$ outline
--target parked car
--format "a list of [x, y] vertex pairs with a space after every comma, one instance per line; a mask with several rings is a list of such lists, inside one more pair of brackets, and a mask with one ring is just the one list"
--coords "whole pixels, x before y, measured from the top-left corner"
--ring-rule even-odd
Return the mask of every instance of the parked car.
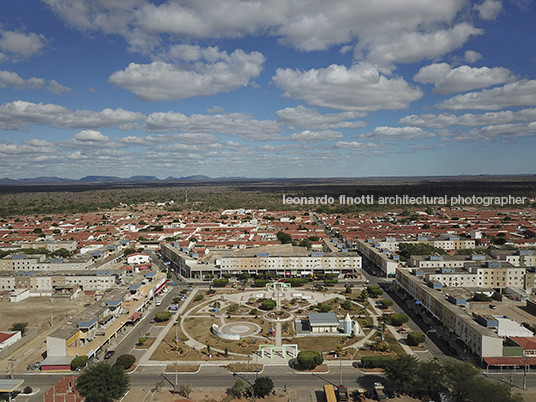
[[409, 332], [411, 331], [407, 328], [401, 328], [397, 329], [397, 332], [401, 334], [404, 334]]
[[113, 350], [109, 350], [111, 351], [107, 351], [104, 357], [104, 359], [110, 359], [115, 353], [115, 351]]
[[489, 307], [491, 309], [496, 309], [496, 305], [492, 304], [490, 304]]

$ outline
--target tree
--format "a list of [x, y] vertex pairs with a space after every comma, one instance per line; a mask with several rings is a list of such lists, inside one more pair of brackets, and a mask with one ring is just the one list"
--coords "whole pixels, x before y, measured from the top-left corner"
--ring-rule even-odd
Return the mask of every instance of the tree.
[[27, 330], [28, 323], [26, 322], [22, 323], [14, 323], [10, 329], [10, 331], [20, 331], [22, 336], [24, 336]]
[[147, 340], [147, 338], [145, 337], [140, 337], [138, 340], [138, 344], [141, 345], [143, 345]]
[[31, 386], [27, 386], [23, 389], [23, 393], [26, 394], [30, 394], [34, 391], [33, 390]]
[[276, 307], [277, 303], [276, 301], [269, 299], [265, 300], [261, 303], [261, 308], [264, 310], [271, 310]]
[[444, 382], [444, 370], [441, 363], [438, 359], [434, 357], [433, 359], [427, 362], [421, 362], [418, 368], [417, 373], [421, 385], [427, 389], [429, 395], [436, 391], [440, 391], [443, 386]]
[[273, 382], [270, 377], [267, 376], [257, 377], [253, 385], [253, 391], [255, 396], [262, 398], [268, 395], [272, 390], [274, 386]]
[[134, 254], [136, 253], [136, 249], [127, 247], [126, 249], [125, 247], [124, 253], [123, 251], [124, 256], [128, 256], [129, 255]]
[[483, 293], [474, 293], [471, 300], [473, 301], [482, 302], [491, 302], [492, 300], [492, 298]]
[[298, 353], [297, 360], [298, 364], [307, 369], [313, 369], [319, 365], [323, 364], [323, 355], [315, 351], [302, 351]]
[[383, 299], [382, 301], [381, 299], [381, 304], [382, 308], [386, 309], [387, 308], [393, 305], [395, 303], [392, 300], [388, 299]]
[[368, 294], [374, 296], [379, 296], [383, 295], [383, 290], [378, 286], [367, 286], [367, 290], [366, 288]]
[[163, 311], [164, 312], [159, 312], [155, 314], [155, 320], [158, 322], [162, 322], [167, 321], [172, 317], [172, 313], [171, 312]]
[[90, 359], [86, 356], [84, 355], [82, 356], [78, 356], [74, 358], [71, 362], [71, 370], [76, 370], [83, 367], [88, 363], [86, 362]]
[[425, 334], [424, 334], [420, 332], [410, 332], [407, 337], [407, 343], [411, 346], [416, 346], [420, 344], [425, 342], [426, 338]]
[[406, 392], [412, 390], [419, 379], [418, 375], [419, 361], [414, 355], [401, 355], [394, 359], [385, 367], [386, 377], [395, 383], [401, 391]]
[[237, 379], [232, 387], [228, 390], [228, 394], [234, 397], [235, 398], [240, 398], [245, 390], [245, 384], [241, 379]]
[[403, 314], [392, 314], [390, 316], [389, 315], [390, 323], [395, 326], [399, 326], [409, 321], [409, 317], [407, 315]]
[[282, 243], [280, 244], [285, 244], [292, 243], [292, 237], [288, 234], [282, 231], [279, 231], [276, 235], [277, 239]]
[[84, 397], [86, 402], [112, 402], [125, 394], [129, 388], [130, 378], [125, 372], [123, 368], [119, 366], [111, 366], [105, 362], [101, 362], [90, 366], [83, 370], [81, 374], [76, 381], [77, 388], [82, 396]]
[[471, 364], [464, 362], [460, 362], [453, 360], [445, 360], [443, 364], [445, 369], [445, 378], [447, 387], [451, 390], [457, 401], [463, 401], [468, 400], [469, 396], [471, 395], [475, 377], [480, 373], [480, 370]]
[[311, 240], [307, 239], [302, 239], [299, 244], [300, 247], [306, 247], [309, 251], [312, 247], [312, 244]]
[[136, 360], [135, 356], [134, 356], [130, 354], [124, 354], [119, 356], [116, 360], [116, 361], [115, 365], [120, 366], [125, 370], [130, 368], [134, 364]]

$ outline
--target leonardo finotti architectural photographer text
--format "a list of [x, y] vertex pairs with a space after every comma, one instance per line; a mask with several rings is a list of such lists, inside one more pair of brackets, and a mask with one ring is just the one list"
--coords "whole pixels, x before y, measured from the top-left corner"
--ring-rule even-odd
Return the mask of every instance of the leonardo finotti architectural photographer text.
[[341, 195], [337, 198], [325, 195], [313, 197], [289, 197], [283, 194], [283, 204], [292, 205], [331, 205], [336, 203], [340, 205], [370, 205], [374, 204], [385, 205], [442, 205], [453, 206], [480, 205], [485, 207], [492, 206], [519, 205], [523, 205], [528, 197], [501, 196], [499, 197], [487, 196], [463, 196], [459, 195], [450, 197], [446, 195], [440, 197], [399, 195], [387, 197], [379, 197], [375, 198], [374, 195], [363, 195], [356, 197]]

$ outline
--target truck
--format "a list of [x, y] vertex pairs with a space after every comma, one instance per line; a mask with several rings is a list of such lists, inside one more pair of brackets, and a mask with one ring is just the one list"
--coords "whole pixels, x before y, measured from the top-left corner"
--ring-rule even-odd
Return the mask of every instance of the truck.
[[385, 393], [385, 389], [382, 383], [380, 382], [375, 382], [373, 387], [376, 395], [377, 400], [386, 400], [387, 398], [386, 394]]
[[347, 387], [343, 385], [339, 385], [338, 388], [339, 400], [340, 402], [344, 402], [348, 401], [348, 394]]

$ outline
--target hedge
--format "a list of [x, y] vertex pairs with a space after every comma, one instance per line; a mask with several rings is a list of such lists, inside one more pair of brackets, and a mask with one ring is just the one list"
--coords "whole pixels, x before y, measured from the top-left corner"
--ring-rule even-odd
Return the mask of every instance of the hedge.
[[361, 359], [362, 364], [364, 368], [384, 368], [390, 363], [393, 358], [392, 356], [363, 356]]

